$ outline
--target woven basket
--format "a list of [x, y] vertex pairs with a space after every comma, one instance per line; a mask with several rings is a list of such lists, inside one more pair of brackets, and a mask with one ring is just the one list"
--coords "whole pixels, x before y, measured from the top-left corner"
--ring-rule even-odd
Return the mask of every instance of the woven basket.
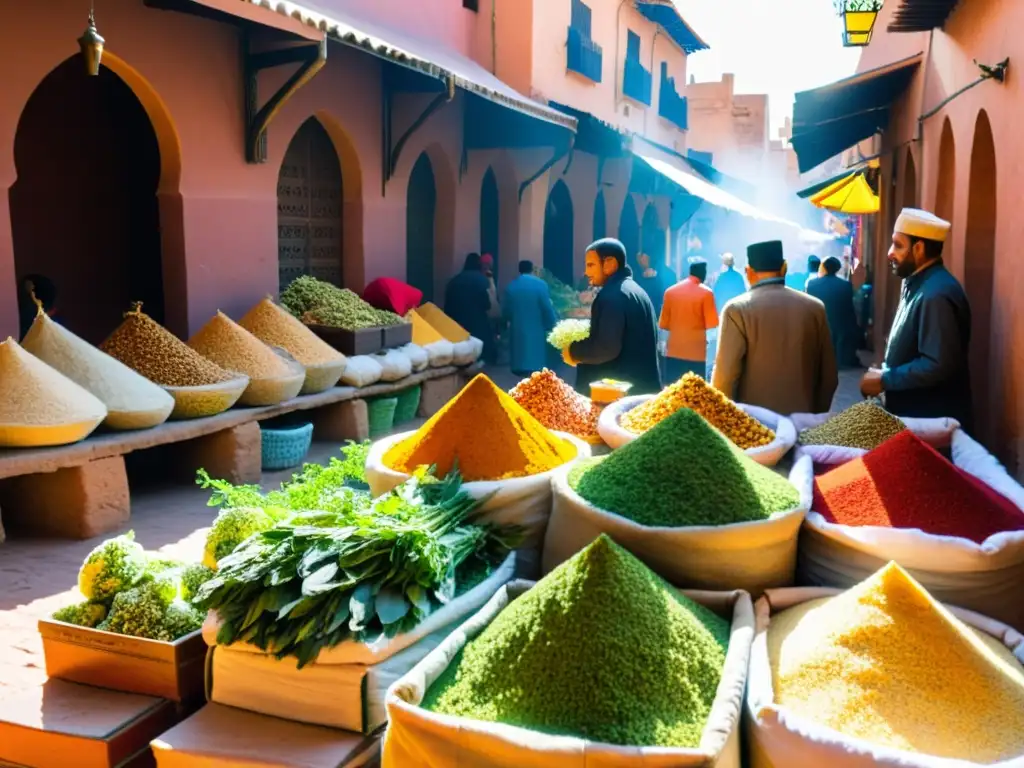
[[368, 411], [369, 433], [371, 438], [377, 438], [387, 434], [393, 429], [398, 401], [398, 397], [379, 397], [367, 400]]
[[397, 396], [397, 405], [394, 418], [394, 424], [404, 424], [416, 418], [421, 398], [422, 391], [421, 386], [418, 385], [399, 392]]
[[313, 431], [312, 423], [288, 429], [274, 429], [261, 427], [262, 470], [269, 471], [288, 469], [300, 465], [306, 457], [312, 441]]

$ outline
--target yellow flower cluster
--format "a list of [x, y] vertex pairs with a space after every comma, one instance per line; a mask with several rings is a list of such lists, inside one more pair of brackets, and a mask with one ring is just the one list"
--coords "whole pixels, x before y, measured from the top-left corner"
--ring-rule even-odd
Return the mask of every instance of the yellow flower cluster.
[[624, 414], [620, 420], [621, 426], [634, 434], [642, 434], [666, 418], [682, 408], [689, 408], [700, 415], [741, 449], [745, 450], [767, 445], [774, 441], [775, 433], [747, 414], [722, 393], [708, 384], [699, 376], [689, 373], [650, 400]]

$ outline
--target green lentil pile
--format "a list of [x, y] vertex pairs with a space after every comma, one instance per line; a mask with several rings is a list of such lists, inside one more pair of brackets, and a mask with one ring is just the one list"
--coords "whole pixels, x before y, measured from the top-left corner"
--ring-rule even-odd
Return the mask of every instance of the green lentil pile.
[[569, 484], [581, 497], [595, 506], [647, 526], [666, 527], [708, 526], [765, 520], [775, 513], [792, 509], [799, 504], [799, 492], [787, 479], [754, 461], [694, 411], [683, 407], [633, 441], [607, 456], [578, 466], [570, 473]]
[[684, 597], [604, 534], [503, 609], [489, 626], [465, 646], [427, 693], [423, 707], [439, 713], [517, 726], [553, 735], [567, 735], [622, 746], [696, 747], [700, 742], [722, 675], [729, 640], [730, 624], [712, 612]]
[[906, 425], [898, 418], [874, 403], [864, 401], [854, 405], [834, 416], [819, 426], [803, 430], [799, 436], [799, 443], [803, 445], [829, 445], [861, 449], [867, 451], [873, 450], [889, 439], [906, 430]]
[[353, 292], [308, 276], [301, 276], [292, 281], [280, 296], [281, 303], [294, 315], [307, 323], [312, 323], [349, 330], [400, 325], [405, 322], [399, 315], [374, 308]]

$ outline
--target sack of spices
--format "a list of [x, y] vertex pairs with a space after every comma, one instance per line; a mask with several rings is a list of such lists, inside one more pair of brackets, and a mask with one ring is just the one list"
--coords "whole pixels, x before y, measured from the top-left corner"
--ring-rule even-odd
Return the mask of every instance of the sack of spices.
[[614, 449], [627, 444], [680, 409], [687, 408], [695, 411], [756, 461], [764, 466], [775, 466], [796, 443], [796, 431], [788, 418], [756, 406], [737, 404], [695, 374], [688, 373], [656, 395], [644, 395], [622, 398], [606, 408], [600, 418], [598, 429], [605, 442]]
[[341, 377], [341, 383], [358, 388], [369, 386], [380, 381], [383, 374], [383, 369], [376, 356], [355, 356], [349, 358], [345, 369]]
[[590, 447], [578, 438], [548, 430], [481, 373], [418, 430], [390, 436], [374, 443], [367, 458], [366, 476], [372, 495], [380, 496], [403, 483], [420, 467], [434, 466], [438, 476], [444, 476], [457, 467], [464, 480], [463, 489], [473, 497], [486, 500], [481, 507], [481, 521], [522, 526], [525, 535], [519, 573], [536, 575], [539, 564], [539, 550], [551, 510], [551, 479], [556, 470], [590, 454]]
[[[683, 408], [616, 452], [556, 473], [553, 483], [554, 500], [543, 551], [543, 570], [545, 574], [587, 545], [597, 534], [606, 533], [675, 585], [704, 589], [740, 588], [758, 596], [765, 588], [793, 585], [798, 535], [810, 497], [799, 493], [798, 488], [782, 476], [752, 460], [693, 411]], [[794, 471], [810, 475], [812, 469], [809, 460], [801, 460]]]
[[420, 372], [426, 369], [429, 365], [429, 356], [425, 350], [420, 346], [414, 343], [410, 343], [405, 345], [398, 350], [409, 358], [413, 373]]
[[408, 377], [412, 372], [412, 362], [408, 356], [396, 349], [391, 349], [384, 352], [373, 355], [373, 359], [380, 365], [382, 371], [380, 380], [386, 382], [393, 382]]
[[949, 449], [953, 432], [959, 429], [959, 422], [949, 418], [926, 419], [922, 418], [899, 418], [885, 411], [881, 406], [869, 401], [856, 404], [837, 414], [793, 414], [789, 417], [797, 432], [796, 450], [801, 454], [810, 456], [816, 465], [825, 466], [843, 463], [861, 456], [907, 428], [927, 443], [938, 449]]
[[454, 344], [444, 339], [441, 339], [423, 346], [424, 351], [427, 353], [430, 367], [435, 368], [448, 366], [453, 363], [454, 351]]
[[952, 434], [952, 463], [907, 429], [870, 451], [817, 477], [790, 478], [814, 498], [801, 535], [798, 565], [798, 583], [827, 587], [847, 588], [862, 581], [889, 561], [894, 559], [938, 599], [979, 612], [1024, 630], [1024, 605], [1019, 592], [1024, 580], [1024, 490], [986, 450], [959, 429]]
[[1024, 638], [1008, 626], [983, 615], [940, 603], [898, 565], [891, 563], [848, 591], [809, 588], [769, 590], [755, 606], [757, 632], [752, 649], [744, 715], [751, 768], [969, 768], [980, 765], [1020, 766], [1024, 758]]
[[490, 602], [389, 690], [387, 700], [389, 723], [383, 743], [383, 768], [428, 768], [457, 765], [478, 768], [553, 768], [588, 766], [595, 768], [739, 768], [741, 762], [739, 725], [753, 630], [753, 612], [749, 595], [743, 592], [679, 592], [607, 537], [602, 537], [536, 584], [520, 581], [502, 587]]
[[512, 578], [515, 568], [515, 556], [514, 552], [485, 579], [432, 613], [412, 630], [389, 638], [382, 635], [372, 642], [346, 641], [320, 652], [314, 661], [299, 669], [294, 658], [280, 659], [254, 645], [238, 642], [227, 646], [216, 643], [220, 623], [212, 611], [203, 627], [203, 637], [211, 651], [207, 666], [207, 697], [209, 701], [294, 721], [366, 733], [371, 733], [387, 721], [384, 699], [390, 685], [406, 674], [464, 621], [482, 608], [500, 588]]
[[475, 362], [482, 351], [482, 341], [478, 347], [475, 337], [470, 337], [469, 339], [459, 342], [453, 344], [453, 364], [460, 366], [466, 366]]
[[546, 368], [521, 381], [508, 393], [514, 400], [548, 429], [572, 434], [591, 445], [600, 445], [602, 441], [597, 431], [597, 424], [601, 409], [588, 398], [578, 393], [552, 371]]

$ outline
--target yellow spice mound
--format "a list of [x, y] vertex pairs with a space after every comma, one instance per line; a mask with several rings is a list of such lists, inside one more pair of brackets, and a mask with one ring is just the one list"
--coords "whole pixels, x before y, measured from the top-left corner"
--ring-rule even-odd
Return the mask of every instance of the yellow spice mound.
[[245, 374], [252, 379], [263, 379], [289, 376], [295, 372], [287, 362], [263, 342], [219, 311], [216, 315], [189, 340], [188, 345], [197, 352], [225, 369]]
[[75, 424], [91, 421], [100, 422], [108, 411], [100, 400], [76, 383], [23, 349], [15, 340], [9, 338], [0, 344], [0, 425], [50, 426]]
[[682, 408], [688, 408], [696, 412], [740, 448], [744, 450], [768, 445], [774, 441], [775, 433], [747, 414], [723, 393], [706, 383], [701, 377], [688, 372], [676, 382], [663, 390], [655, 397], [625, 413], [620, 420], [621, 427], [635, 434], [642, 434], [666, 418]]
[[576, 457], [575, 445], [553, 434], [484, 375], [480, 374], [415, 433], [391, 447], [383, 457], [384, 464], [394, 470], [410, 474], [423, 466], [436, 466], [438, 475], [443, 477], [458, 464], [458, 469], [465, 481], [496, 480], [529, 476], [545, 472], [562, 465]]
[[434, 304], [429, 302], [411, 311], [418, 315], [446, 339], [453, 343], [458, 343], [469, 339], [471, 334]]
[[237, 324], [268, 345], [280, 347], [301, 363], [308, 366], [343, 361], [344, 356], [321, 339], [299, 320], [269, 298], [265, 298], [248, 311]]
[[800, 605], [773, 617], [767, 634], [776, 704], [849, 736], [882, 746], [941, 757], [989, 764], [1024, 754], [1024, 670], [1004, 646], [964, 625], [935, 600], [899, 566], [892, 562], [869, 579], [837, 596]]
[[443, 336], [429, 323], [419, 315], [415, 309], [412, 309], [405, 318], [412, 324], [412, 342], [422, 347], [436, 342], [445, 340]]

